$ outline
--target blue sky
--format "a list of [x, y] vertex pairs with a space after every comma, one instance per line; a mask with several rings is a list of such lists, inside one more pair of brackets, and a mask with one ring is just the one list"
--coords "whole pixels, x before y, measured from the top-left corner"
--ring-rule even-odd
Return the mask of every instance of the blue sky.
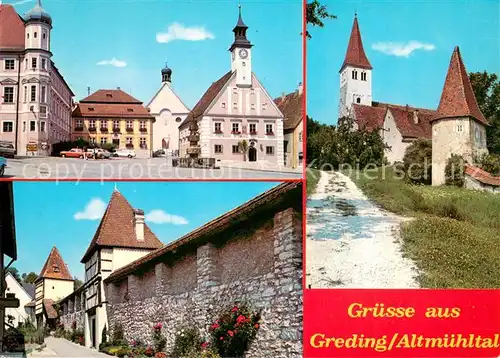
[[[210, 85], [230, 69], [230, 54], [228, 50], [234, 38], [233, 30], [238, 18], [238, 0], [42, 0], [42, 6], [52, 15], [53, 23], [51, 47], [54, 61], [76, 95], [74, 100], [79, 100], [87, 96], [87, 87], [91, 87], [91, 92], [101, 88], [120, 88], [147, 104], [161, 84], [161, 72], [166, 60], [173, 71], [172, 82], [175, 91], [190, 108], [194, 105]], [[301, 0], [272, 1], [260, 0], [241, 0], [244, 21], [248, 27], [247, 36], [254, 46], [252, 54], [253, 70], [271, 95], [276, 98], [283, 92], [293, 92], [302, 78], [302, 11]], [[19, 13], [23, 14], [34, 6], [35, 0], [4, 0], [4, 3], [17, 3], [16, 8]], [[158, 42], [157, 35], [161, 41], [170, 40], [171, 36], [164, 36], [173, 24], [171, 33], [179, 37], [199, 39], [195, 41], [177, 39], [169, 42]], [[116, 65], [127, 66], [97, 65], [101, 61], [113, 61]]]
[[[39, 273], [53, 245], [59, 249], [72, 274], [83, 279], [84, 268], [80, 261], [91, 241], [115, 186], [113, 182], [86, 182], [77, 184], [70, 182], [14, 182], [14, 197], [16, 229], [18, 249], [18, 260], [13, 265], [20, 273], [31, 272]], [[143, 209], [146, 215], [146, 222], [163, 243], [168, 243], [188, 233], [278, 184], [274, 182], [118, 182], [117, 187], [133, 207]]]
[[[425, 108], [437, 108], [449, 63], [454, 47], [458, 45], [468, 72], [485, 71], [500, 73], [500, 2], [493, 0], [457, 1], [445, 0], [433, 1], [427, 0], [369, 1], [344, 1], [322, 0], [331, 12], [339, 17], [333, 20], [327, 20], [324, 28], [309, 29], [313, 38], [307, 42], [307, 80], [308, 115], [322, 123], [335, 124], [338, 113], [339, 91], [339, 69], [344, 59], [356, 9], [365, 51], [373, 67], [373, 100], [403, 105], [407, 104]], [[401, 51], [394, 51], [395, 45], [385, 47], [393, 53], [402, 54], [410, 41], [416, 41], [426, 48], [418, 49], [410, 53], [408, 57], [391, 55], [372, 49], [377, 43], [379, 48], [387, 43], [402, 43]]]

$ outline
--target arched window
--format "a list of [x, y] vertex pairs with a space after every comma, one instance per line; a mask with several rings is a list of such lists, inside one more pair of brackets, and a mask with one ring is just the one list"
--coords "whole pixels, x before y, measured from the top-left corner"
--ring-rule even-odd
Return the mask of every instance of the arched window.
[[366, 72], [362, 72], [361, 75], [361, 79], [362, 81], [366, 81]]
[[34, 32], [34, 38], [37, 38], [37, 32]]
[[356, 81], [357, 77], [357, 72], [358, 71], [354, 70], [352, 72], [352, 79], [355, 79]]
[[361, 100], [359, 97], [356, 99], [356, 103], [359, 104], [360, 104]]
[[176, 120], [177, 123], [179, 123], [183, 120], [179, 117], [177, 117]]

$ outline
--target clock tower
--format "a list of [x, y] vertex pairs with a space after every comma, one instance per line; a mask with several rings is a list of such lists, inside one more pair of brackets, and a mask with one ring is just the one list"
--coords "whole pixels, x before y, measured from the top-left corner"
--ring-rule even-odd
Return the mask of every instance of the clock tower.
[[232, 72], [236, 72], [236, 83], [238, 87], [251, 87], [252, 83], [251, 51], [252, 45], [245, 35], [248, 28], [242, 20], [241, 9], [241, 4], [239, 7], [239, 16], [237, 24], [233, 30], [235, 37], [234, 41], [229, 50], [231, 53], [231, 66]]

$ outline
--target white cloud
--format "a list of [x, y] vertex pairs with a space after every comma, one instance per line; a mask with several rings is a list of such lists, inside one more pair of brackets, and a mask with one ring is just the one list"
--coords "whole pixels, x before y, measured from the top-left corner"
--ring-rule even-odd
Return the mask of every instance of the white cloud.
[[110, 65], [116, 67], [126, 67], [127, 65], [127, 63], [125, 61], [119, 60], [115, 58], [110, 59], [112, 60], [103, 60], [98, 62], [97, 65]]
[[92, 198], [85, 207], [83, 211], [74, 214], [74, 220], [97, 220], [101, 219], [106, 209], [106, 203], [99, 198]]
[[379, 42], [372, 45], [372, 49], [383, 53], [389, 55], [400, 57], [409, 57], [411, 53], [417, 50], [431, 51], [435, 49], [435, 45], [431, 44], [422, 43], [418, 41], [410, 41], [406, 43], [396, 42]]
[[145, 220], [157, 224], [164, 224], [183, 225], [188, 224], [188, 220], [181, 216], [169, 214], [159, 209], [150, 211], [148, 214], [145, 215]]
[[[13, 6], [15, 6], [30, 2], [34, 1], [32, 0], [18, 0], [20, 1], [16, 1], [10, 4]], [[0, 4], [1, 2], [1, 0], [0, 0]]]
[[186, 27], [179, 23], [173, 23], [168, 27], [167, 32], [160, 32], [156, 34], [156, 38], [157, 42], [162, 43], [167, 43], [176, 40], [197, 41], [201, 41], [209, 39], [214, 39], [215, 37], [212, 33], [208, 32], [205, 28], [200, 26]]

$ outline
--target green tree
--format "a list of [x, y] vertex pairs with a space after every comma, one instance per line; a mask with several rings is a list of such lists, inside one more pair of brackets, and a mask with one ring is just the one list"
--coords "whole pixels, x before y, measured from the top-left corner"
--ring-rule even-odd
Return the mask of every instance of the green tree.
[[406, 176], [409, 181], [413, 183], [430, 185], [432, 176], [432, 144], [430, 140], [424, 139], [418, 139], [406, 148], [403, 160]]
[[245, 162], [246, 160], [248, 149], [248, 142], [245, 140], [243, 140], [238, 143], [238, 146], [243, 154], [244, 160]]
[[75, 276], [74, 277], [74, 290], [76, 290], [82, 286], [83, 284], [84, 283]]
[[486, 128], [488, 149], [492, 153], [500, 154], [500, 81], [497, 74], [484, 71], [480, 72], [470, 73], [469, 76], [478, 104], [483, 114], [489, 122], [490, 126]]
[[37, 273], [31, 272], [27, 274], [25, 273], [22, 274], [22, 279], [23, 283], [33, 284], [36, 280], [38, 277]]
[[17, 281], [21, 283], [22, 281], [22, 280], [20, 276], [19, 271], [14, 267], [9, 267], [6, 271], [6, 273], [10, 272]]
[[[307, 4], [306, 9], [306, 21], [307, 25], [310, 25], [320, 27], [324, 27], [324, 20], [331, 19], [336, 19], [336, 16], [328, 12], [327, 7], [319, 2], [319, 0], [314, 0]], [[308, 39], [311, 39], [312, 37], [306, 29], [306, 35]]]

